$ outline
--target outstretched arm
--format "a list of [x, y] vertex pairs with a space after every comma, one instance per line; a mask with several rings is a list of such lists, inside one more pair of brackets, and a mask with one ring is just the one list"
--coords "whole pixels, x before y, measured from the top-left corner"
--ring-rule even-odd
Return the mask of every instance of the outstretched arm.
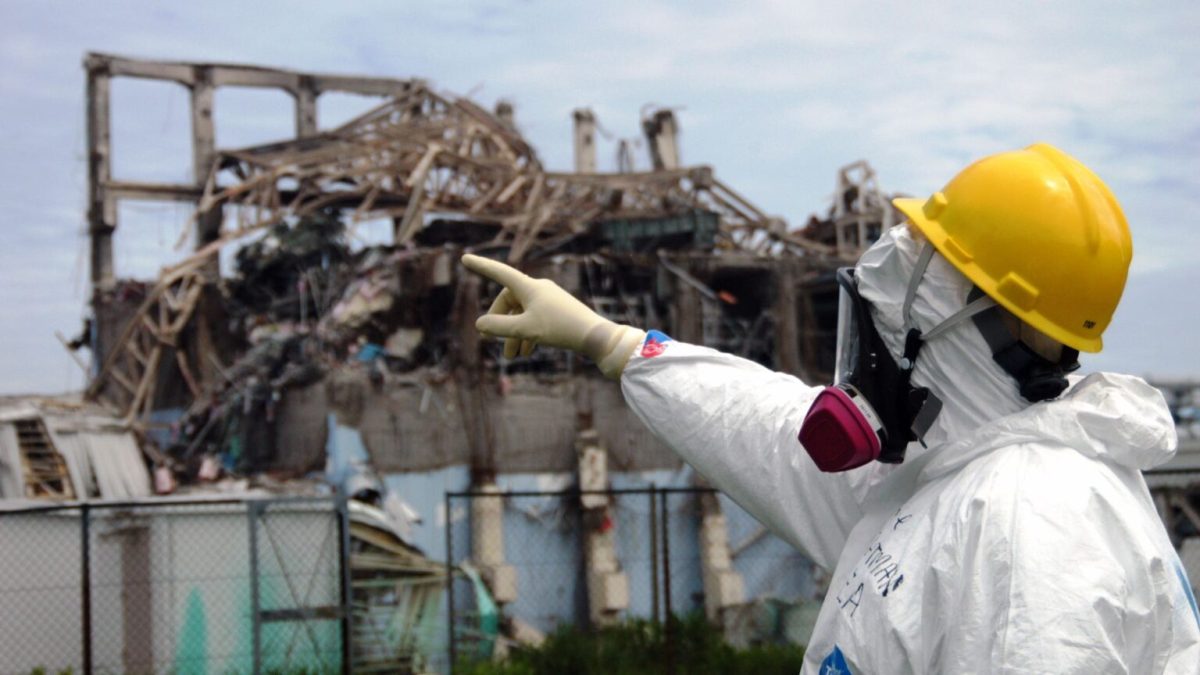
[[820, 472], [797, 440], [800, 425], [818, 390], [791, 376], [769, 370], [756, 363], [711, 349], [673, 341], [652, 331], [645, 347], [635, 352], [620, 379], [626, 402], [653, 433], [709, 480], [771, 530], [828, 570], [832, 570], [851, 528], [861, 516], [861, 503], [874, 470], [871, 465], [849, 472], [834, 474]]
[[876, 468], [871, 466], [839, 474], [821, 474], [797, 439], [799, 427], [818, 389], [740, 358], [698, 346], [674, 342], [662, 334], [619, 325], [601, 317], [549, 280], [535, 279], [497, 261], [466, 254], [464, 266], [506, 287], [476, 326], [481, 332], [505, 339], [505, 354], [529, 353], [536, 343], [585, 353], [609, 377], [620, 378], [627, 403], [658, 438], [775, 533], [796, 546], [817, 563], [832, 570], [849, 531], [861, 514], [861, 502]]

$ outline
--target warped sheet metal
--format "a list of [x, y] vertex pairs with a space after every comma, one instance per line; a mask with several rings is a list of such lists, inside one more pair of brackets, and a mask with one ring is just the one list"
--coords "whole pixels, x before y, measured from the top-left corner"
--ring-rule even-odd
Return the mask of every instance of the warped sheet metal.
[[151, 496], [152, 482], [142, 451], [134, 435], [115, 420], [88, 406], [41, 399], [27, 399], [4, 406], [0, 411], [0, 499], [20, 499], [26, 497], [25, 476], [22, 467], [22, 451], [17, 426], [30, 420], [40, 420], [55, 451], [63, 460], [75, 495], [81, 498], [95, 498], [119, 500]]
[[0, 498], [9, 499], [24, 497], [24, 488], [21, 469], [19, 443], [15, 425], [8, 423], [0, 423]]

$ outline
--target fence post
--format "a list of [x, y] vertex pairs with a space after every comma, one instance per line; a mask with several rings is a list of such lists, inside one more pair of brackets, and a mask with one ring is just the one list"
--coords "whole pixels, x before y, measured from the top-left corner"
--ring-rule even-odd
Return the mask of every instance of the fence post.
[[448, 490], [445, 494], [445, 529], [446, 551], [445, 573], [447, 593], [448, 656], [449, 660], [448, 671], [452, 675], [454, 671], [456, 658], [456, 649], [454, 629], [455, 625], [455, 616], [453, 570], [452, 512], [451, 514], [452, 499], [451, 494]]
[[81, 524], [81, 620], [82, 672], [86, 675], [92, 675], [93, 669], [92, 638], [91, 579], [90, 550], [90, 504], [85, 501], [80, 504]]
[[649, 500], [650, 562], [652, 600], [652, 617], [655, 624], [659, 624], [660, 620], [659, 600], [658, 537], [657, 490], [656, 484], [652, 483], [648, 492]]
[[261, 645], [261, 633], [259, 583], [257, 536], [257, 530], [261, 506], [261, 502], [254, 500], [246, 502], [248, 519], [251, 609], [252, 633], [252, 674], [260, 675], [262, 662]]
[[673, 633], [673, 618], [671, 592], [670, 546], [668, 490], [662, 490], [661, 495], [661, 524], [663, 547], [663, 578], [665, 618], [664, 627], [666, 666], [666, 672], [670, 675], [674, 674]]
[[350, 564], [351, 548], [349, 514], [347, 497], [343, 491], [339, 491], [336, 499], [339, 540], [339, 553], [341, 577], [340, 582], [340, 597], [342, 613], [342, 671], [344, 675], [350, 675], [353, 671], [353, 619], [352, 580]]

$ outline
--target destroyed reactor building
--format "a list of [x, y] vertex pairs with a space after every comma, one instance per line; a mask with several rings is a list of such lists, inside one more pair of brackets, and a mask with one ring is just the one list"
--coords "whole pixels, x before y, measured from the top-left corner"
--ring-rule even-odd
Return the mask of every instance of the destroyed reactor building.
[[[497, 473], [574, 470], [574, 440], [582, 430], [595, 429], [615, 468], [641, 470], [674, 466], [677, 461], [628, 415], [616, 388], [569, 355], [548, 349], [509, 362], [472, 328], [495, 291], [461, 269], [457, 261], [465, 250], [507, 261], [534, 275], [552, 278], [613, 320], [661, 329], [683, 340], [706, 344], [812, 379], [829, 373], [836, 296], [829, 271], [852, 260], [895, 216], [865, 163], [844, 169], [831, 213], [799, 231], [764, 213], [705, 166], [680, 166], [676, 119], [663, 109], [642, 121], [654, 170], [638, 173], [596, 173], [595, 120], [587, 109], [575, 112], [576, 172], [547, 172], [514, 124], [512, 107], [501, 103], [494, 114], [466, 99], [441, 96], [423, 81], [325, 76], [244, 66], [150, 62], [93, 54], [88, 57], [89, 220], [93, 321], [88, 338], [95, 368], [86, 395], [117, 412], [155, 443], [159, 462], [188, 482], [208, 455], [238, 474], [299, 475], [324, 468], [328, 414], [361, 431], [372, 462], [380, 472], [411, 472], [464, 464], [476, 482], [489, 483]], [[195, 181], [191, 184], [130, 183], [110, 176], [109, 81], [116, 76], [175, 81], [191, 89]], [[118, 230], [116, 203], [125, 199], [193, 202], [194, 254], [152, 280], [122, 279], [112, 263], [112, 237], [139, 235]], [[214, 148], [213, 90], [222, 86], [273, 87], [295, 96], [296, 138], [233, 151]], [[333, 130], [317, 131], [315, 100], [326, 90], [382, 96], [383, 104]], [[351, 251], [348, 234], [357, 222], [382, 218], [394, 223], [392, 244]], [[220, 276], [218, 253], [237, 247], [232, 274]]]

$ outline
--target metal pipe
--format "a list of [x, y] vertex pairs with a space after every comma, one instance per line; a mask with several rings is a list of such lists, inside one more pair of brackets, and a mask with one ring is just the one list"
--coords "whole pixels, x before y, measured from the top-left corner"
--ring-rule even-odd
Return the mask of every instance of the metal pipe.
[[452, 675], [454, 671], [455, 663], [457, 656], [454, 631], [455, 618], [453, 572], [453, 556], [451, 508], [453, 493], [447, 492], [445, 496], [445, 530], [446, 552], [445, 573], [447, 598], [448, 654], [449, 662], [447, 671]]
[[350, 675], [353, 671], [353, 628], [352, 573], [350, 565], [351, 551], [349, 514], [347, 497], [344, 492], [339, 491], [337, 499], [337, 520], [339, 539], [339, 556], [341, 572], [340, 579], [340, 595], [342, 618], [341, 624], [342, 642], [342, 671], [344, 675]]
[[91, 675], [93, 671], [92, 636], [91, 581], [90, 566], [90, 506], [86, 501], [80, 505], [81, 521], [81, 592], [82, 670], [85, 675]]
[[651, 490], [648, 494], [649, 498], [650, 554], [650, 565], [652, 593], [652, 618], [657, 625], [660, 621], [659, 594], [658, 547], [658, 526], [657, 497], [656, 486], [652, 483]]
[[663, 551], [663, 578], [665, 621], [664, 626], [666, 669], [667, 675], [673, 675], [675, 671], [674, 665], [673, 642], [673, 627], [674, 619], [672, 611], [671, 587], [670, 550], [668, 491], [664, 490], [660, 492], [662, 502], [661, 508]]
[[259, 588], [258, 551], [258, 536], [257, 532], [262, 503], [257, 501], [246, 502], [248, 522], [250, 581], [252, 636], [252, 674], [260, 675], [262, 662], [261, 643], [261, 620]]

